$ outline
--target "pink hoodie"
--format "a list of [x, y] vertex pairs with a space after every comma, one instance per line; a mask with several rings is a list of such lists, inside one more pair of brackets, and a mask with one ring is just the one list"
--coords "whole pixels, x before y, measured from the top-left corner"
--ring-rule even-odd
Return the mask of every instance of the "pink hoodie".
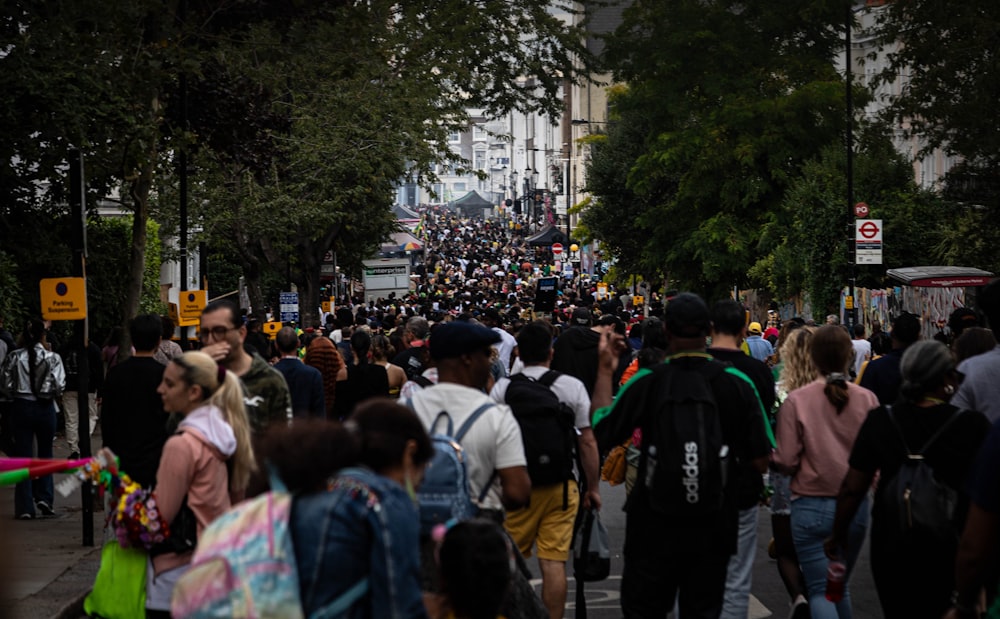
[[839, 415], [824, 393], [825, 379], [821, 378], [790, 393], [778, 412], [777, 446], [774, 461], [794, 474], [790, 485], [793, 495], [816, 497], [836, 497], [848, 469], [848, 458], [856, 437], [870, 410], [879, 407], [878, 399], [870, 390], [848, 382], [848, 403]]
[[[226, 461], [236, 450], [236, 441], [232, 429], [225, 421], [220, 410], [212, 405], [205, 405], [189, 413], [180, 424], [178, 433], [168, 438], [162, 453], [158, 470], [155, 494], [162, 518], [170, 523], [179, 512], [185, 495], [198, 523], [197, 531], [200, 536], [206, 526], [232, 506]], [[190, 563], [192, 553], [181, 554], [168, 553], [152, 558], [156, 574]]]

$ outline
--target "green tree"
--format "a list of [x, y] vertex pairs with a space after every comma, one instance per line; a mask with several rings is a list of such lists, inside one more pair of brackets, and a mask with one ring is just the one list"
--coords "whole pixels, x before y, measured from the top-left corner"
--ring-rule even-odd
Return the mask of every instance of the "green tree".
[[715, 296], [747, 280], [747, 270], [760, 258], [760, 232], [770, 213], [779, 206], [790, 183], [798, 174], [802, 165], [843, 132], [843, 84], [831, 61], [842, 44], [844, 5], [842, 1], [745, 3], [725, 0], [682, 0], [668, 3], [635, 3], [625, 12], [623, 24], [608, 41], [607, 61], [618, 79], [628, 84], [628, 90], [614, 103], [621, 116], [645, 115], [651, 128], [627, 176], [627, 186], [651, 206], [643, 220], [650, 226], [643, 259], [660, 263], [677, 285]]
[[[835, 313], [839, 305], [840, 291], [849, 281], [849, 243], [854, 243], [854, 219], [846, 199], [846, 152], [843, 144], [833, 143], [804, 165], [801, 176], [792, 182], [781, 205], [763, 231], [762, 243], [770, 252], [753, 267], [752, 275], [780, 297], [789, 298], [803, 292], [809, 295], [816, 313]], [[937, 194], [917, 187], [912, 176], [912, 166], [893, 146], [886, 133], [878, 127], [869, 127], [859, 135], [853, 174], [855, 199], [869, 204], [872, 210], [871, 218], [883, 219], [883, 265], [858, 265], [855, 270], [856, 286], [878, 288], [887, 285], [884, 273], [887, 268], [914, 266], [934, 258], [940, 246], [944, 227], [941, 222], [942, 200]]]
[[[468, 127], [470, 106], [498, 115], [516, 107], [555, 114], [559, 108], [558, 92], [565, 78], [575, 79], [571, 60], [575, 54], [588, 63], [579, 28], [568, 26], [549, 12], [546, 3], [533, 0], [485, 4], [428, 1], [400, 3], [378, 1], [360, 4], [303, 3], [281, 18], [265, 18], [250, 23], [220, 21], [225, 44], [213, 44], [213, 63], [222, 69], [203, 83], [210, 88], [201, 119], [192, 119], [192, 130], [206, 147], [196, 153], [200, 176], [195, 196], [206, 241], [227, 247], [241, 263], [255, 310], [263, 309], [262, 277], [266, 271], [287, 272], [302, 294], [303, 320], [312, 320], [318, 301], [319, 268], [324, 252], [334, 248], [344, 269], [356, 271], [395, 227], [390, 210], [398, 180], [408, 176], [420, 182], [434, 182], [434, 163], [443, 158], [457, 161], [446, 144], [449, 131]], [[493, 41], [510, 42], [485, 46], [470, 33], [490, 32]], [[212, 127], [239, 125], [240, 132], [212, 131]]]
[[900, 93], [889, 101], [888, 115], [907, 129], [908, 134], [920, 137], [927, 151], [940, 147], [967, 160], [973, 167], [988, 171], [995, 185], [1000, 164], [1000, 125], [997, 121], [995, 109], [1000, 96], [1000, 64], [997, 60], [997, 33], [1000, 29], [1000, 4], [992, 0], [972, 0], [956, 3], [933, 0], [909, 0], [904, 2], [888, 2], [878, 9], [878, 33], [884, 46], [889, 48], [888, 62], [880, 77], [887, 83], [895, 83], [905, 76]]

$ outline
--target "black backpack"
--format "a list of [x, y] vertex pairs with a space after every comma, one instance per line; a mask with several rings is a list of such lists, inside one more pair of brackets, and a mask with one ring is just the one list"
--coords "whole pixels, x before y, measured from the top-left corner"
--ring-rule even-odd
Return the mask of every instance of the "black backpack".
[[885, 483], [881, 490], [878, 501], [879, 514], [889, 526], [907, 538], [923, 541], [936, 541], [943, 544], [953, 545], [957, 543], [960, 533], [960, 523], [954, 521], [959, 498], [958, 492], [937, 478], [932, 467], [924, 460], [924, 455], [933, 444], [960, 415], [963, 411], [956, 411], [931, 437], [916, 454], [911, 451], [893, 414], [891, 406], [886, 406], [887, 412], [908, 454], [897, 475]]
[[712, 360], [689, 366], [666, 362], [655, 369], [660, 375], [660, 404], [643, 425], [643, 445], [637, 477], [643, 482], [650, 506], [655, 512], [691, 520], [716, 513], [722, 509], [729, 475], [729, 448], [723, 436], [720, 415], [712, 389], [712, 382], [726, 371], [726, 364]]
[[[550, 370], [536, 380], [522, 374], [512, 375], [504, 397], [520, 426], [529, 476], [534, 487], [563, 483], [568, 489], [568, 480], [573, 478], [573, 465], [577, 449], [577, 437], [573, 410], [549, 388], [561, 373]], [[564, 503], [568, 491], [564, 489]]]

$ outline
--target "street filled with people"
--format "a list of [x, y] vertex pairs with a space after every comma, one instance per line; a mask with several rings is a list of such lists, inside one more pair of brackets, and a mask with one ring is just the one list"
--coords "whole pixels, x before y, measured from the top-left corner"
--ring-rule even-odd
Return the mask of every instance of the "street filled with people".
[[[254, 313], [227, 299], [212, 300], [201, 313], [196, 346], [179, 345], [170, 319], [143, 313], [129, 323], [130, 351], [91, 344], [83, 385], [77, 348], [60, 344], [51, 324], [34, 318], [15, 336], [0, 327], [3, 462], [24, 462], [29, 472], [16, 481], [14, 519], [45, 520], [59, 499], [50, 469], [30, 467], [52, 459], [53, 440], [65, 440], [76, 462], [81, 432], [100, 430], [104, 447], [92, 461], [72, 467], [80, 481], [102, 487], [108, 519], [106, 544], [86, 612], [100, 617], [415, 617], [470, 619], [563, 617], [570, 603], [567, 580], [604, 580], [612, 554], [622, 554], [621, 617], [749, 617], [760, 517], [770, 518], [772, 579], [784, 584], [788, 602], [777, 617], [852, 617], [851, 576], [866, 539], [883, 617], [974, 617], [996, 608], [1000, 526], [1000, 353], [990, 327], [1000, 324], [1000, 282], [979, 289], [975, 308], [957, 308], [941, 338], [922, 339], [920, 318], [900, 310], [885, 331], [764, 311], [760, 316], [736, 298], [708, 299], [647, 283], [616, 287], [526, 240], [534, 230], [513, 221], [466, 219], [443, 208], [428, 208], [419, 224], [424, 250], [414, 262], [410, 291], [376, 299], [361, 291], [311, 324], [286, 324], [268, 337]], [[611, 548], [600, 518], [608, 485], [626, 487], [624, 545]]]

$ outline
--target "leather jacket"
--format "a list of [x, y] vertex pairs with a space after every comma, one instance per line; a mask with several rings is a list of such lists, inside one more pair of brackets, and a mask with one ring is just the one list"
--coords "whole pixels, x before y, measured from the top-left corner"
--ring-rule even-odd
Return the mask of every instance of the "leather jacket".
[[[29, 352], [27, 348], [21, 348], [9, 353], [0, 369], [0, 388], [7, 397], [32, 400], [37, 398], [46, 399], [53, 399], [61, 396], [65, 389], [66, 381], [65, 370], [60, 356], [47, 350], [40, 344], [35, 344], [36, 360], [34, 376], [29, 372]], [[32, 390], [32, 377], [38, 390]]]
[[350, 468], [340, 471], [327, 490], [297, 497], [293, 505], [290, 522], [299, 576], [304, 615], [311, 616], [336, 600], [365, 577], [369, 580], [368, 591], [342, 616], [351, 619], [426, 619], [420, 580], [419, 513], [413, 501], [399, 484], [364, 468]]

